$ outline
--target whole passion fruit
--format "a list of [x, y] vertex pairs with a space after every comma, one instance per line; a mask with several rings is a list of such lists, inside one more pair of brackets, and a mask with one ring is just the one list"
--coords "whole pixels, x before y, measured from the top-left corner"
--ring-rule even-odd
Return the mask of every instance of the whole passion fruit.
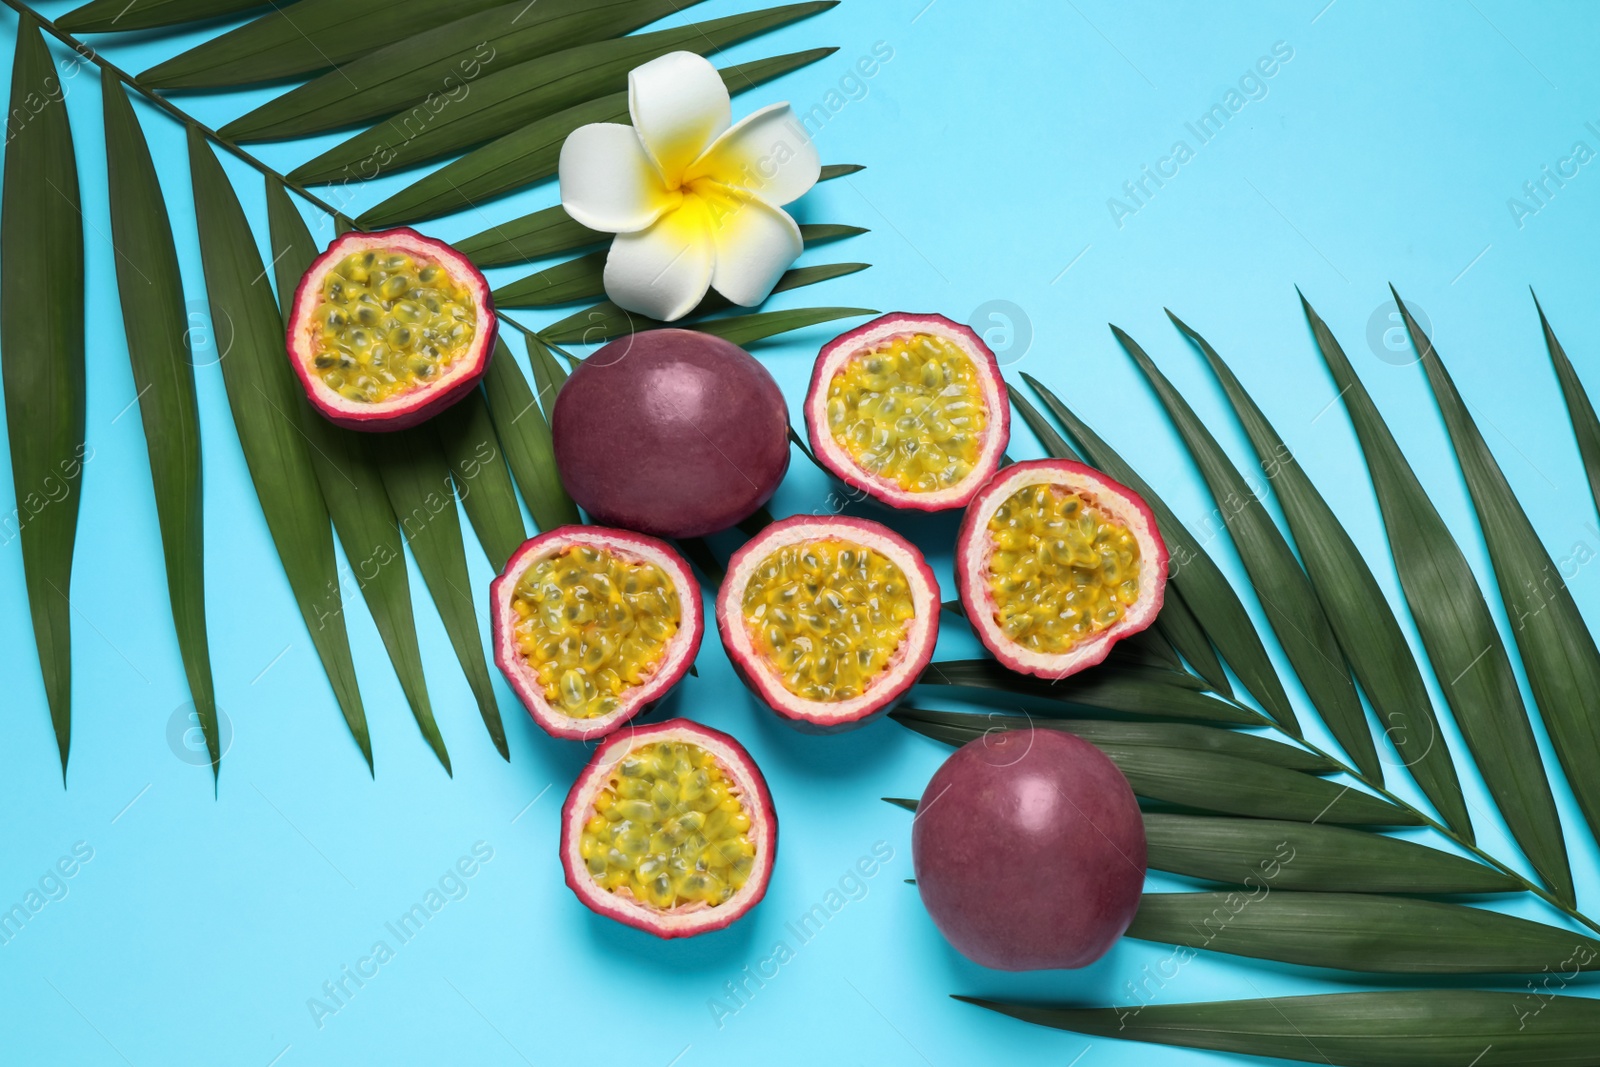
[[564, 526], [530, 539], [515, 553], [490, 587], [495, 661], [535, 721], [552, 736], [584, 740], [607, 735], [665, 695], [692, 665], [705, 631], [700, 590], [687, 563], [667, 543], [635, 533], [593, 526]]
[[660, 329], [618, 338], [585, 359], [560, 390], [551, 416], [555, 455], [563, 483], [572, 497], [595, 521], [665, 537], [697, 537], [731, 527], [771, 498], [789, 465], [788, 413], [781, 391], [769, 372], [740, 347], [720, 338], [692, 330]]
[[976, 495], [963, 519], [957, 540], [956, 577], [963, 608], [978, 637], [1003, 665], [1015, 671], [1056, 680], [1101, 662], [1116, 642], [1149, 626], [1162, 606], [1169, 557], [1149, 507], [1135, 493], [1091, 468], [1070, 460], [1048, 459], [1011, 464], [993, 477]]
[[765, 780], [745, 748], [726, 734], [686, 720], [675, 719], [614, 734], [599, 747], [570, 791], [563, 808], [560, 853], [568, 885], [587, 907], [599, 914], [664, 938], [684, 937], [726, 927], [756, 905], [765, 895], [777, 849], [777, 819]]
[[918, 890], [932, 920], [947, 940], [966, 957], [984, 966], [1010, 971], [1082, 967], [1101, 957], [1126, 930], [1137, 911], [1146, 869], [1146, 844], [1141, 814], [1129, 784], [1110, 759], [1091, 744], [1071, 734], [1044, 728], [986, 734], [965, 744], [946, 761], [929, 782], [912, 828], [913, 863]]
[[313, 406], [336, 424], [357, 430], [396, 430], [415, 425], [463, 398], [486, 373], [498, 329], [488, 283], [474, 265], [451, 247], [405, 227], [376, 233], [348, 232], [334, 240], [307, 270], [294, 296], [287, 334], [287, 350], [292, 366]]
[[886, 710], [911, 687], [931, 658], [937, 638], [940, 600], [937, 582], [918, 549], [890, 529], [872, 521], [842, 516], [797, 516], [771, 524], [733, 554], [717, 598], [717, 625], [735, 671], [767, 705], [794, 723], [827, 729], [855, 726]]
[[1008, 442], [1010, 413], [1006, 390], [994, 354], [974, 331], [937, 314], [892, 313], [839, 336], [820, 350], [805, 403], [805, 416], [813, 451], [820, 463], [847, 484], [895, 507], [932, 511], [963, 507], [997, 468]]

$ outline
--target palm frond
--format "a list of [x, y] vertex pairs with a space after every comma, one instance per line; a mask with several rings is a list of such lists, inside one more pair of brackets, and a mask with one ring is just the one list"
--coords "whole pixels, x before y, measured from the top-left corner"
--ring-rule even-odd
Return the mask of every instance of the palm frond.
[[1537, 871], [1565, 899], [1571, 901], [1573, 888], [1559, 817], [1531, 726], [1504, 645], [1468, 563], [1326, 324], [1302, 297], [1302, 303], [1318, 347], [1335, 380], [1366, 459], [1401, 586], [1431, 665], [1474, 759], [1509, 828]]
[[1393, 742], [1402, 762], [1447, 822], [1469, 841], [1473, 839], [1471, 823], [1454, 764], [1419, 669], [1395, 617], [1365, 559], [1289, 449], [1213, 347], [1169, 311], [1172, 321], [1197, 345], [1223, 387], [1276, 491], [1308, 578], [1386, 736]]
[[71, 732], [71, 574], [84, 465], [92, 459], [85, 438], [84, 245], [76, 156], [61, 88], [37, 20], [25, 12], [19, 24], [8, 113], [3, 198], [0, 202], [0, 378], [3, 382], [16, 508], [6, 524], [6, 538], [20, 537], [26, 587], [45, 690], [65, 783]]
[[206, 625], [200, 431], [187, 315], [177, 254], [165, 202], [145, 137], [120, 80], [109, 76], [102, 81], [112, 239], [119, 252], [115, 265], [126, 339], [148, 452], [173, 618], [190, 691], [215, 776], [219, 774], [221, 751]]
[[683, 27], [593, 43], [482, 75], [459, 100], [420, 106], [352, 137], [292, 171], [290, 178], [311, 185], [366, 178], [416, 166], [494, 139], [588, 101], [624, 91], [629, 70], [668, 52], [683, 50], [706, 54], [835, 7], [837, 0], [812, 1], [735, 15]]
[[243, 142], [304, 137], [387, 116], [439, 94], [454, 99], [469, 92], [470, 84], [485, 72], [547, 56], [575, 46], [620, 36], [701, 0], [547, 0], [531, 5], [524, 0], [468, 14], [469, 5], [460, 5], [461, 18], [353, 57], [333, 70], [284, 93], [222, 127], [221, 135]]
[[213, 323], [225, 330], [226, 355], [219, 360], [235, 426], [266, 521], [302, 615], [348, 725], [366, 761], [374, 769], [369, 731], [352, 663], [335, 560], [329, 514], [300, 425], [299, 407], [307, 402], [282, 354], [284, 325], [246, 216], [228, 179], [202, 134], [191, 126], [188, 141], [202, 259]]
[[1503, 605], [1513, 623], [1512, 630], [1534, 700], [1592, 834], [1600, 841], [1600, 784], [1593, 772], [1600, 764], [1600, 735], [1595, 728], [1591, 705], [1600, 689], [1600, 652], [1566, 584], [1500, 468], [1430, 340], [1395, 293], [1395, 299], [1443, 415], [1487, 545]]

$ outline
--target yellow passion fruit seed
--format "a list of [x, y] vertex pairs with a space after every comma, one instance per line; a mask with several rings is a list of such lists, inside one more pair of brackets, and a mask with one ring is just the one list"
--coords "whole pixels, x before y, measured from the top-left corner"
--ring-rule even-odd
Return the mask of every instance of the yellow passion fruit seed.
[[745, 588], [742, 604], [743, 619], [755, 649], [773, 666], [789, 693], [813, 701], [844, 701], [860, 696], [891, 661], [905, 637], [915, 612], [907, 579], [896, 564], [877, 551], [849, 541], [831, 539], [782, 547], [760, 562]]
[[994, 548], [989, 560], [988, 577], [996, 608], [995, 620], [1010, 640], [1046, 655], [1066, 652], [1085, 638], [1114, 625], [1139, 596], [1140, 548], [1131, 532], [1078, 493], [1057, 486], [1033, 485], [1017, 490], [998, 507], [987, 524]]
[[602, 887], [661, 910], [698, 903], [714, 907], [729, 900], [743, 887], [752, 872], [756, 848], [749, 835], [751, 821], [738, 789], [708, 750], [687, 741], [660, 741], [641, 746], [624, 756], [597, 797], [580, 837], [581, 856], [591, 877]]
[[835, 373], [829, 385], [826, 413], [829, 432], [861, 468], [912, 492], [931, 492], [953, 486], [968, 475], [980, 457], [987, 418], [977, 367], [960, 346], [932, 334], [916, 333], [887, 339], [873, 348], [853, 355]]
[[625, 691], [651, 678], [681, 622], [679, 596], [665, 573], [653, 563], [623, 559], [603, 548], [580, 544], [537, 562], [523, 572], [512, 594], [517, 648], [535, 671], [549, 705], [574, 718], [591, 718], [615, 712]]
[[471, 296], [451, 279], [447, 270], [423, 257], [395, 251], [367, 250], [346, 255], [323, 279], [321, 299], [314, 312], [315, 340], [312, 368], [325, 384], [348, 400], [367, 403], [386, 401], [438, 378], [468, 350], [475, 336], [476, 306]]

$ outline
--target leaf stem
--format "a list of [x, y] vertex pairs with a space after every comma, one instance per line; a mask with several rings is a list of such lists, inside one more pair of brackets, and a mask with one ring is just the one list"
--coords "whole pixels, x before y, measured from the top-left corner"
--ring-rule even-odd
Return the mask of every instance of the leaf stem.
[[[138, 79], [99, 54], [97, 50], [61, 28], [21, 0], [0, 0], [0, 4], [33, 17], [47, 33], [134, 90], [161, 110], [187, 127], [192, 128], [242, 162], [300, 196], [304, 200], [349, 228], [369, 232], [364, 227], [303, 185], [282, 174], [218, 131], [195, 118]], [[501, 321], [509, 324], [526, 336], [533, 336], [548, 347], [554, 348], [542, 335], [497, 309], [495, 314]], [[560, 352], [571, 363], [573, 359], [567, 352]]]

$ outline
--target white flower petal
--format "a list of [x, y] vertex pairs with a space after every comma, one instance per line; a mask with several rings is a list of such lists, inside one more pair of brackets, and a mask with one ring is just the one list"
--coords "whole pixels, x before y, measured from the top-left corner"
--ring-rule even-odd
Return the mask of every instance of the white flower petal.
[[597, 123], [579, 127], [563, 142], [558, 165], [560, 190], [563, 207], [574, 220], [590, 228], [608, 232], [631, 232], [645, 229], [678, 203], [678, 193], [668, 191], [632, 127], [613, 123]]
[[664, 55], [633, 69], [629, 75], [629, 108], [635, 130], [670, 188], [675, 188], [684, 169], [730, 126], [731, 110], [729, 92], [713, 65], [702, 56], [682, 50]]
[[620, 307], [664, 321], [673, 321], [686, 315], [704, 298], [712, 279], [715, 247], [704, 207], [696, 198], [686, 198], [682, 206], [666, 214], [643, 232], [619, 234], [612, 242], [603, 274], [607, 296]]
[[797, 225], [786, 212], [747, 192], [724, 188], [712, 191], [703, 182], [695, 187], [706, 205], [715, 251], [715, 264], [710, 284], [733, 303], [753, 307], [765, 300], [780, 277], [802, 252], [803, 242]]
[[782, 206], [796, 200], [815, 184], [820, 174], [820, 161], [815, 145], [787, 103], [780, 103], [758, 110], [721, 135], [687, 171], [684, 178], [685, 183], [706, 176], [725, 185], [748, 189], [772, 205]]

